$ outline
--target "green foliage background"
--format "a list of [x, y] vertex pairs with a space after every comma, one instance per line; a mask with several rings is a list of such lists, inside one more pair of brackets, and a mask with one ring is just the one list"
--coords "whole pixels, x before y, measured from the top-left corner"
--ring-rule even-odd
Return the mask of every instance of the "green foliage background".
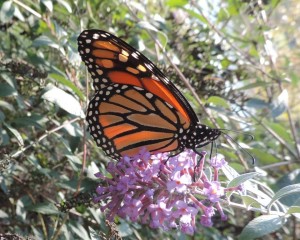
[[[286, 186], [300, 182], [299, 126], [300, 122], [299, 111], [299, 34], [296, 30], [300, 20], [297, 14], [300, 4], [296, 1], [263, 0], [246, 0], [190, 1], [179, 0], [157, 1], [80, 0], [76, 1], [62, 0], [13, 0], [0, 2], [0, 158], [1, 162], [0, 187], [0, 233], [16, 233], [23, 237], [30, 236], [39, 239], [103, 239], [114, 233], [128, 239], [223, 239], [234, 238], [241, 233], [243, 227], [259, 214], [243, 209], [228, 208], [229, 222], [221, 222], [216, 218], [214, 228], [199, 228], [194, 238], [175, 231], [166, 232], [131, 223], [121, 219], [116, 219], [117, 227], [105, 224], [105, 215], [90, 201], [98, 182], [93, 175], [103, 170], [108, 160], [86, 132], [84, 114], [89, 96], [93, 90], [86, 70], [77, 52], [77, 37], [82, 30], [94, 28], [111, 32], [141, 51], [161, 68], [166, 74], [183, 92], [205, 125], [252, 133], [254, 140], [243, 134], [230, 132], [231, 136], [256, 158], [255, 166], [247, 154], [223, 138], [218, 143], [218, 149], [234, 169], [240, 173], [257, 170], [263, 174], [256, 179], [276, 191]], [[285, 230], [279, 229], [275, 235], [288, 239], [297, 234], [298, 214], [287, 221]], [[295, 194], [280, 200], [286, 206], [300, 206], [299, 195]], [[188, 81], [188, 86], [180, 78], [178, 74], [159, 46], [160, 44]], [[197, 100], [188, 87], [192, 87], [201, 99]]]

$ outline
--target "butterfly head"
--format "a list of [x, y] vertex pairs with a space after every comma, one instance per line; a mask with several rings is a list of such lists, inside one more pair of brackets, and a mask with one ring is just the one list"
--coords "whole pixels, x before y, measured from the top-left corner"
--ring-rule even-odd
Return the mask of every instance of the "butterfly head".
[[190, 132], [191, 136], [191, 144], [193, 144], [193, 146], [186, 146], [189, 147], [201, 147], [207, 145], [212, 142], [216, 140], [221, 134], [222, 132], [218, 129], [213, 129], [207, 126], [202, 124], [198, 124], [195, 128], [194, 131]]

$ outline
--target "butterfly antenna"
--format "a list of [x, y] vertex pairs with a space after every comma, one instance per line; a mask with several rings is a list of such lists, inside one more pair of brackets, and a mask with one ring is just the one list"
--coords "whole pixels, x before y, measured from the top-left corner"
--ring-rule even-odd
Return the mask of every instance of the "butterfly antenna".
[[212, 157], [212, 156], [214, 145], [215, 142], [213, 142], [215, 141], [211, 142], [210, 155], [209, 159], [213, 158]]
[[217, 142], [215, 140], [214, 143], [216, 150], [216, 157], [218, 155], [218, 151]]
[[246, 136], [250, 137], [251, 141], [254, 140], [254, 136], [252, 134], [246, 133], [242, 131], [235, 130], [223, 129], [219, 129], [222, 133], [228, 136], [230, 135], [225, 134], [224, 131], [235, 132], [236, 133], [240, 133]]
[[[254, 166], [255, 162], [255, 159], [253, 155], [247, 150], [244, 148], [236, 141], [229, 135], [226, 133], [222, 131], [221, 131], [224, 136], [228, 138], [236, 144], [242, 151], [246, 153], [251, 157], [253, 164]], [[252, 137], [254, 136], [250, 134], [245, 134], [250, 136]], [[239, 131], [235, 131], [233, 132], [237, 132]], [[230, 131], [232, 131], [231, 129]]]

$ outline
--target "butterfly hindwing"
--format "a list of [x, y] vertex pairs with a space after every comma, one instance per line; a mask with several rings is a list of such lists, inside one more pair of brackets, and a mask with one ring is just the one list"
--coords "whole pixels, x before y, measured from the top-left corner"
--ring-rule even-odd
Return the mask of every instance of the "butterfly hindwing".
[[144, 146], [148, 152], [159, 152], [174, 151], [180, 148], [180, 143], [182, 136], [178, 132], [184, 132], [182, 128], [184, 123], [184, 119], [178, 111], [171, 106], [164, 104], [163, 100], [143, 89], [128, 85], [124, 85], [114, 84], [98, 91], [89, 104], [87, 115], [87, 119], [89, 126], [89, 130], [94, 139], [101, 148], [105, 151], [107, 155], [118, 157], [126, 155], [133, 156]]

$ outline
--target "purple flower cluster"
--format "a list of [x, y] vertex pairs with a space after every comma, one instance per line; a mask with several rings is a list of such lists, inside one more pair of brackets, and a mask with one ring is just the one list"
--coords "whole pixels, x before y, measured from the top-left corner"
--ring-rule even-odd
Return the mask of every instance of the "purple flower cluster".
[[110, 162], [107, 167], [108, 175], [97, 173], [96, 176], [102, 180], [102, 184], [97, 188], [97, 196], [93, 201], [107, 203], [100, 209], [107, 212], [108, 220], [113, 221], [115, 216], [129, 219], [134, 222], [138, 221], [143, 224], [148, 224], [153, 228], [160, 228], [167, 230], [174, 228], [180, 229], [184, 233], [193, 234], [196, 228], [196, 216], [201, 214], [200, 223], [204, 226], [209, 227], [213, 225], [212, 218], [215, 214], [215, 212], [219, 212], [222, 220], [226, 220], [227, 216], [224, 213], [220, 204], [220, 200], [227, 190], [226, 188], [222, 187], [218, 179], [218, 170], [228, 163], [223, 158], [217, 157], [211, 158], [210, 167], [214, 170], [211, 179], [207, 176], [203, 170], [206, 153], [202, 152], [202, 159], [196, 159], [199, 155], [191, 150], [187, 150], [175, 156], [170, 157], [166, 154], [162, 153], [150, 156], [149, 152], [142, 150], [138, 156], [131, 158], [125, 157], [116, 163]]

